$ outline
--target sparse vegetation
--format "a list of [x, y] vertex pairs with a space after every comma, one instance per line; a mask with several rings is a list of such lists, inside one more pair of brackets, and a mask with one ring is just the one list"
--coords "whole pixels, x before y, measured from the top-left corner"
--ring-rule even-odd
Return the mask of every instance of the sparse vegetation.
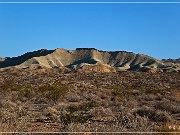
[[62, 96], [68, 91], [68, 87], [66, 85], [59, 82], [56, 82], [52, 84], [47, 84], [39, 86], [38, 91], [42, 93], [41, 94], [49, 99], [51, 99], [56, 100]]
[[[76, 132], [84, 131], [88, 132], [95, 131], [104, 131], [108, 132], [129, 131], [180, 131], [178, 126], [180, 125], [180, 102], [179, 98], [180, 82], [180, 73], [148, 73], [144, 72], [140, 73], [130, 71], [114, 73], [89, 73], [74, 71], [72, 72], [55, 68], [53, 69], [21, 69], [19, 70], [11, 69], [0, 72], [0, 131], [6, 132], [9, 131], [42, 131], [47, 132], [52, 131], [65, 132], [78, 131]], [[172, 129], [174, 125], [176, 129]]]
[[86, 123], [89, 119], [90, 121], [91, 116], [85, 114], [79, 113], [80, 114], [76, 113], [71, 113], [73, 114], [69, 113], [71, 114], [67, 114], [60, 116], [61, 118], [61, 122], [62, 120], [63, 124], [67, 125], [71, 123]]
[[133, 89], [127, 86], [119, 85], [114, 85], [112, 88], [112, 94], [116, 96], [129, 96], [133, 94]]

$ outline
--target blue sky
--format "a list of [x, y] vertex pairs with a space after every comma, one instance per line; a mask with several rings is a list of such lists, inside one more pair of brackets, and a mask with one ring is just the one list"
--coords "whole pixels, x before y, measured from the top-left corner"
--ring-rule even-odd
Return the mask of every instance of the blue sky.
[[[131, 51], [137, 53], [146, 54], [160, 59], [165, 58], [176, 58], [180, 57], [180, 4], [0, 4], [0, 57], [12, 57], [20, 55], [29, 51], [32, 51], [44, 48], [51, 49], [60, 48], [64, 48], [72, 50], [79, 47], [85, 47], [96, 48], [102, 50], [120, 50]], [[77, 0], [80, 1], [89, 1], [87, 0]], [[47, 0], [38, 0], [41, 1], [49, 1]], [[98, 0], [101, 1], [109, 1], [107, 0]], [[167, 0], [158, 0], [161, 1], [169, 1]], [[15, 0], [7, 0], [11, 2]], [[128, 0], [132, 2], [136, 0]], [[8, 1], [6, 0], [0, 0], [1, 1]]]

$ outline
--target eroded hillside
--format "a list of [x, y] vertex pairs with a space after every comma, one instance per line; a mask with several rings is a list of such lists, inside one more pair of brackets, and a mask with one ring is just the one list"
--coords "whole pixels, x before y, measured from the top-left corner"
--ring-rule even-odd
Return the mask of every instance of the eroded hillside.
[[103, 51], [92, 48], [78, 48], [74, 50], [59, 49], [47, 51], [49, 50], [41, 50], [25, 54], [21, 56], [13, 58], [9, 58], [3, 61], [0, 61], [0, 67], [2, 68], [9, 67], [13, 66], [19, 68], [28, 68], [34, 66], [53, 68], [64, 67], [72, 69], [78, 69], [82, 70], [84, 69], [88, 69], [91, 71], [109, 71], [107, 72], [116, 71], [122, 71], [131, 70], [142, 71], [161, 72], [165, 71], [170, 72], [178, 72], [180, 69], [180, 65], [171, 63], [172, 64], [166, 64], [166, 62], [161, 61], [146, 55], [140, 54], [136, 54], [131, 52], [121, 51]]

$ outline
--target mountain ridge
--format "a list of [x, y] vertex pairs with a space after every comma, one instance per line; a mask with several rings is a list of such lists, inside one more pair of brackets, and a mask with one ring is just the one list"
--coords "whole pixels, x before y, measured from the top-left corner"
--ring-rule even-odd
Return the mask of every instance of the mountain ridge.
[[56, 48], [58, 49], [52, 50], [42, 49], [37, 51], [31, 52], [29, 52], [17, 57], [3, 59], [0, 59], [0, 68], [14, 67], [21, 68], [27, 68], [33, 66], [37, 66], [49, 68], [66, 67], [72, 69], [82, 70], [83, 69], [89, 70], [96, 71], [103, 69], [105, 69], [109, 72], [114, 71], [124, 71], [128, 70], [141, 71], [156, 71], [178, 72], [179, 70], [179, 64], [169, 63], [156, 59], [147, 55], [141, 54], [137, 54], [132, 52], [122, 51], [106, 51], [98, 50], [94, 48], [76, 48], [76, 50], [69, 50], [61, 48]]
[[167, 59], [162, 59], [162, 61], [167, 62], [175, 63], [179, 63], [180, 65], [180, 58], [174, 59], [169, 59], [171, 58]]

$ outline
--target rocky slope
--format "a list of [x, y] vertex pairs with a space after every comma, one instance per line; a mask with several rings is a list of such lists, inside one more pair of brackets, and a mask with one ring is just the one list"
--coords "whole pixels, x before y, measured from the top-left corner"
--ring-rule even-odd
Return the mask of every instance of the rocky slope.
[[8, 58], [4, 60], [0, 61], [0, 68], [11, 67], [23, 68], [34, 67], [44, 67], [49, 68], [66, 67], [72, 69], [82, 70], [89, 71], [112, 72], [121, 71], [131, 70], [140, 71], [149, 71], [153, 72], [160, 71], [177, 72], [180, 71], [180, 67], [179, 64], [169, 64], [146, 55], [140, 54], [136, 54], [131, 52], [121, 51], [104, 51], [98, 50], [94, 48], [78, 48], [75, 50], [58, 49], [52, 50], [46, 50], [44, 49], [33, 52], [27, 53], [21, 56], [12, 58]]

